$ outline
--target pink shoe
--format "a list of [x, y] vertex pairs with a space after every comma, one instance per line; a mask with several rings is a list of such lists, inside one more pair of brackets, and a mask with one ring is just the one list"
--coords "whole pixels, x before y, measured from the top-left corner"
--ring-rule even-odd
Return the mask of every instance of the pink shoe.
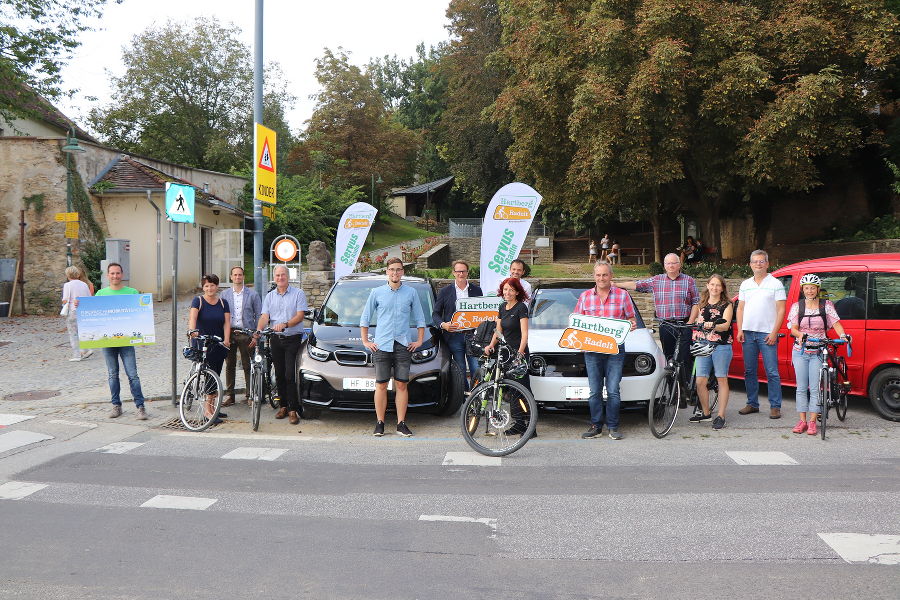
[[807, 423], [803, 420], [799, 420], [795, 426], [791, 431], [796, 434], [801, 434], [807, 430]]
[[817, 433], [817, 425], [815, 419], [814, 419], [808, 423], [807, 434], [810, 435], [816, 435]]

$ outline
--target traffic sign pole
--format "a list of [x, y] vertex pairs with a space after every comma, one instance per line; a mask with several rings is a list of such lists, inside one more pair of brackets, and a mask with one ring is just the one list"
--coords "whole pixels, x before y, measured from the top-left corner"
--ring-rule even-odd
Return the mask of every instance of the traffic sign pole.
[[[255, 7], [254, 72], [254, 149], [253, 164], [256, 167], [259, 149], [257, 145], [256, 124], [263, 122], [263, 0], [255, 0]], [[254, 183], [253, 218], [254, 227], [253, 236], [254, 260], [254, 286], [260, 297], [264, 297], [268, 289], [266, 273], [263, 266], [263, 254], [264, 250], [262, 205], [257, 193], [257, 173], [258, 169], [254, 168]]]

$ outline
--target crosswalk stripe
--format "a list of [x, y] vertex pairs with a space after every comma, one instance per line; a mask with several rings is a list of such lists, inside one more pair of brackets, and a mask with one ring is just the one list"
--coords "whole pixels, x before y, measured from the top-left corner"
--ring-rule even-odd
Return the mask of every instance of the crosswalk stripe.
[[152, 498], [141, 505], [141, 507], [187, 510], [205, 510], [214, 504], [218, 500], [211, 498], [180, 496], [163, 495], [157, 495]]
[[726, 454], [739, 465], [797, 465], [799, 463], [788, 455], [782, 452], [772, 451], [726, 451]]
[[27, 482], [10, 481], [0, 485], [0, 499], [9, 499], [16, 500], [24, 498], [47, 487], [47, 484], [42, 484]]
[[123, 454], [145, 444], [145, 442], [115, 442], [96, 449], [92, 452], [116, 454]]
[[12, 414], [0, 414], [0, 426], [6, 426], [21, 422], [27, 420], [35, 418], [34, 416], [28, 416]]
[[493, 518], [478, 518], [461, 516], [441, 515], [420, 515], [418, 520], [421, 521], [459, 522], [478, 523], [486, 525], [491, 531], [491, 536], [492, 538], [496, 536], [497, 526], [497, 519]]
[[442, 465], [449, 465], [458, 466], [462, 465], [475, 466], [502, 466], [502, 461], [501, 457], [493, 457], [487, 456], [474, 452], [447, 452], [443, 460]]
[[849, 533], [818, 533], [819, 537], [824, 541], [844, 560], [849, 563], [860, 563], [890, 565], [900, 565], [900, 535], [884, 535]]
[[274, 461], [287, 451], [286, 449], [272, 448], [246, 447], [239, 447], [225, 454], [221, 458], [226, 459], [249, 460], [257, 460]]
[[53, 436], [22, 430], [8, 432], [4, 434], [0, 435], [0, 453], [5, 452], [20, 447], [47, 440], [54, 439]]

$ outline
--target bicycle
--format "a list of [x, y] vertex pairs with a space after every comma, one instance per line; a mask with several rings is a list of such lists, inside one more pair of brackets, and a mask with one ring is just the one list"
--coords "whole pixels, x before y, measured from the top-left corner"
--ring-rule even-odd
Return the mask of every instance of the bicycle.
[[284, 335], [269, 328], [260, 331], [241, 329], [234, 330], [252, 337], [259, 335], [250, 365], [249, 395], [251, 403], [251, 431], [257, 431], [259, 426], [262, 405], [267, 401], [273, 409], [277, 407], [277, 387], [274, 377], [274, 369], [271, 354], [269, 337], [273, 335]]
[[833, 408], [840, 421], [844, 421], [847, 413], [850, 384], [847, 374], [847, 368], [845, 359], [837, 354], [837, 348], [842, 345], [847, 344], [848, 356], [852, 356], [852, 349], [851, 338], [843, 339], [815, 338], [804, 335], [801, 344], [801, 351], [805, 351], [807, 342], [820, 344], [817, 351], [821, 359], [819, 382], [820, 432], [824, 441], [829, 411]]
[[[180, 395], [179, 408], [180, 421], [187, 430], [199, 432], [205, 430], [217, 421], [224, 393], [224, 387], [220, 378], [207, 364], [207, 357], [210, 347], [216, 344], [224, 345], [221, 337], [209, 335], [198, 335], [195, 339], [199, 341], [199, 347], [189, 345], [183, 349], [183, 356], [193, 363]], [[191, 335], [200, 331], [195, 329], [188, 332], [189, 340]], [[211, 400], [207, 397], [214, 394], [215, 398]]]
[[[470, 391], [461, 411], [461, 425], [464, 438], [470, 447], [481, 454], [497, 457], [509, 455], [524, 446], [535, 431], [537, 420], [537, 405], [533, 396], [526, 386], [513, 379], [526, 375], [527, 365], [517, 357], [502, 335], [498, 332], [499, 343], [494, 356], [479, 357], [481, 382]], [[528, 420], [522, 431], [522, 416], [527, 416]]]
[[[655, 386], [648, 405], [648, 421], [649, 427], [654, 436], [661, 439], [666, 436], [674, 425], [678, 408], [686, 407], [689, 399], [695, 413], [702, 411], [696, 388], [696, 362], [686, 389], [687, 398], [682, 399], [682, 388], [684, 384], [681, 373], [684, 364], [680, 357], [682, 336], [685, 330], [697, 331], [703, 329], [703, 324], [689, 324], [664, 319], [659, 321], [660, 326], [667, 326], [677, 330], [675, 352], [672, 358], [668, 360], [663, 376]], [[715, 376], [708, 378], [707, 387], [709, 394], [709, 404], [708, 408], [711, 414], [716, 408], [718, 403], [718, 382]]]

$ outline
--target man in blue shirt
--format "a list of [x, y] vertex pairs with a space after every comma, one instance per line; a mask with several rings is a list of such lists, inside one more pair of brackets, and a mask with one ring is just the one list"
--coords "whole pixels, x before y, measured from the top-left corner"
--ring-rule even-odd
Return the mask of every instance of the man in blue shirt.
[[[422, 345], [424, 338], [425, 318], [418, 295], [411, 286], [403, 286], [401, 281], [404, 271], [402, 260], [393, 256], [387, 263], [387, 285], [372, 289], [360, 319], [360, 331], [364, 346], [373, 353], [375, 368], [375, 388], [374, 399], [377, 421], [373, 436], [384, 436], [384, 422], [387, 406], [387, 389], [392, 370], [395, 387], [395, 404], [398, 422], [397, 433], [406, 437], [413, 435], [405, 423], [405, 418], [408, 405], [408, 384], [412, 353]], [[417, 341], [409, 342], [410, 316], [418, 332]], [[376, 323], [376, 334], [373, 341], [369, 341], [368, 328], [374, 316]]]
[[276, 288], [267, 294], [262, 303], [262, 312], [257, 325], [257, 330], [263, 330], [269, 325], [277, 332], [282, 332], [284, 336], [272, 336], [271, 349], [280, 400], [280, 408], [276, 415], [277, 420], [289, 417], [290, 424], [295, 425], [299, 423], [300, 407], [297, 394], [296, 377], [296, 360], [302, 340], [303, 322], [307, 305], [306, 296], [302, 290], [289, 285], [288, 270], [285, 265], [277, 265], [273, 271]]

